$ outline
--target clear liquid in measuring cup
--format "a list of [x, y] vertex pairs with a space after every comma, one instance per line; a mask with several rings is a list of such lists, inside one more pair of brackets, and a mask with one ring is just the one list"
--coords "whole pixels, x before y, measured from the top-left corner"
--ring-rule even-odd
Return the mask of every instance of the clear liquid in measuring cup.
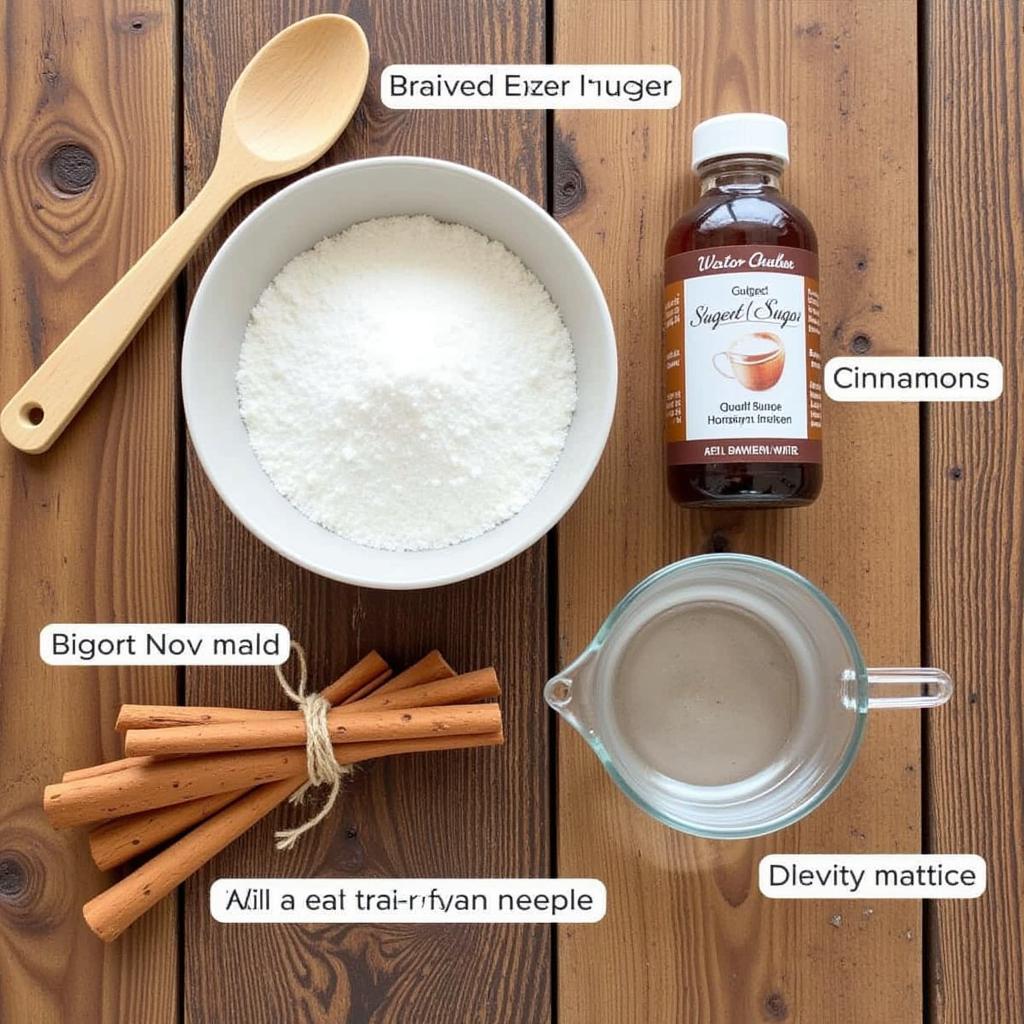
[[781, 635], [763, 620], [737, 606], [718, 602], [701, 602], [681, 606], [662, 612], [643, 625], [626, 643], [614, 671], [612, 702], [619, 738], [637, 760], [672, 780], [696, 786], [728, 785], [752, 776], [779, 759], [795, 730], [799, 703], [799, 674], [791, 652]]

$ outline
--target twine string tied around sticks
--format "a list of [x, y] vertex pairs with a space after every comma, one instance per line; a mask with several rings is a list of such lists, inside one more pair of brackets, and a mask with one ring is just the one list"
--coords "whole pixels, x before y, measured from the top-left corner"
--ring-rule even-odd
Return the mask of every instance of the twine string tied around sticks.
[[280, 666], [274, 666], [278, 681], [285, 693], [303, 714], [306, 731], [307, 780], [289, 799], [289, 803], [299, 803], [303, 801], [309, 789], [324, 786], [331, 786], [326, 801], [319, 811], [305, 822], [294, 828], [275, 832], [275, 845], [278, 850], [290, 850], [302, 835], [319, 825], [332, 810], [341, 790], [343, 780], [354, 771], [352, 767], [339, 765], [335, 757], [326, 716], [332, 705], [317, 692], [307, 693], [308, 672], [304, 648], [293, 640], [290, 649], [296, 656], [299, 672], [298, 684], [294, 689], [289, 683]]

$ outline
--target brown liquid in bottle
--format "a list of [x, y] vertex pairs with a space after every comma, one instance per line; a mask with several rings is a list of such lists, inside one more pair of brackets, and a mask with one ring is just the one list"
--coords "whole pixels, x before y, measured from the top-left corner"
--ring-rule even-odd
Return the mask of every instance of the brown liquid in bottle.
[[[715, 160], [712, 185], [706, 188], [695, 207], [680, 218], [668, 234], [665, 253], [666, 259], [677, 254], [727, 246], [767, 245], [818, 252], [815, 231], [805, 215], [781, 196], [777, 182], [782, 165], [761, 156], [737, 156]], [[668, 488], [674, 500], [691, 507], [789, 507], [809, 504], [819, 495], [822, 479], [821, 463], [722, 462], [716, 463], [668, 466]]]

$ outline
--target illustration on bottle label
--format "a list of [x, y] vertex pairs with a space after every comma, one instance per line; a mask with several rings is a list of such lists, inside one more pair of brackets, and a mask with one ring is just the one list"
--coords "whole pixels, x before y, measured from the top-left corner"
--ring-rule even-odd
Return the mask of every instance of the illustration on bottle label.
[[820, 341], [817, 255], [806, 250], [775, 246], [742, 245], [699, 250], [674, 255], [666, 261], [664, 334], [665, 344], [666, 418], [669, 464], [677, 465], [720, 463], [821, 463], [822, 363]]

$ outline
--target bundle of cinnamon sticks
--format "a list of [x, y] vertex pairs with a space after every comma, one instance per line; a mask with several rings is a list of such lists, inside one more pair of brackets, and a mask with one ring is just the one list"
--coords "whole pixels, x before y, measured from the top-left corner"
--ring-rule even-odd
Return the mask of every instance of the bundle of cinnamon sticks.
[[[111, 941], [226, 846], [301, 788], [307, 779], [306, 726], [300, 711], [264, 711], [238, 708], [122, 705], [116, 728], [125, 734], [125, 758], [66, 773], [60, 783], [45, 787], [43, 808], [53, 827], [87, 826], [92, 857], [101, 869], [110, 870], [173, 839], [166, 847], [85, 905], [83, 912], [89, 927], [104, 941]], [[372, 651], [320, 693], [332, 707], [326, 718], [336, 760], [344, 766], [395, 754], [496, 745], [504, 742], [499, 704], [487, 702], [501, 693], [493, 668], [457, 676], [439, 652], [434, 651], [395, 677], [382, 657]]]

